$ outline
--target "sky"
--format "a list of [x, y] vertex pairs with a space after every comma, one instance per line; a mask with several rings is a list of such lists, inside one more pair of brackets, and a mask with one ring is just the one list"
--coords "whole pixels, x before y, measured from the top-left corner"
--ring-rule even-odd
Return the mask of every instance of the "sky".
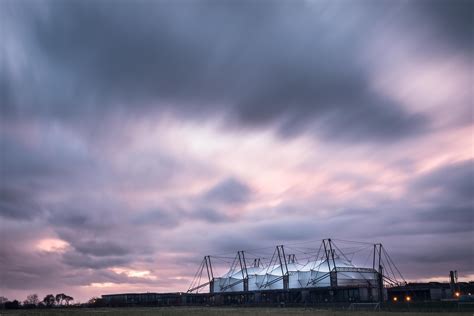
[[186, 291], [204, 255], [330, 238], [382, 242], [407, 280], [448, 280], [449, 270], [457, 270], [462, 280], [474, 280], [474, 223], [473, 2], [461, 0], [382, 1], [362, 0], [237, 1], [225, 0], [50, 1], [4, 0], [0, 2], [0, 108], [0, 296], [23, 300], [29, 294], [67, 293], [80, 302], [105, 293]]

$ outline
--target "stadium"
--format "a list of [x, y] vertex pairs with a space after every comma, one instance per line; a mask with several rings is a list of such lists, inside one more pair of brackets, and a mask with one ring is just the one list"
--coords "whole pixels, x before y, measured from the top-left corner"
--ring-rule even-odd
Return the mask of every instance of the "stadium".
[[[384, 284], [392, 286], [401, 285], [404, 279], [382, 244], [374, 244], [339, 240], [325, 239], [320, 242], [319, 247], [313, 247], [314, 242], [309, 242], [290, 245], [277, 245], [272, 252], [268, 252], [269, 248], [243, 251], [238, 251], [234, 257], [222, 256], [205, 256], [187, 293], [198, 293], [203, 290], [210, 293], [243, 293], [267, 291], [308, 290], [336, 290], [343, 291], [349, 300], [378, 301], [384, 298]], [[217, 270], [225, 272], [219, 274]]]
[[426, 283], [407, 283], [387, 251], [381, 243], [371, 243], [332, 239], [327, 239], [256, 249], [242, 250], [232, 253], [204, 256], [186, 292], [168, 293], [130, 293], [101, 295], [106, 306], [183, 306], [198, 305], [202, 306], [237, 305], [260, 306], [338, 306], [345, 308], [361, 305], [376, 308], [388, 303], [393, 308], [408, 308], [416, 303], [423, 304], [437, 302], [450, 308], [458, 308], [450, 305], [472, 298], [471, 294], [474, 290], [473, 282], [457, 282], [457, 272], [451, 270], [449, 283], [430, 282]]

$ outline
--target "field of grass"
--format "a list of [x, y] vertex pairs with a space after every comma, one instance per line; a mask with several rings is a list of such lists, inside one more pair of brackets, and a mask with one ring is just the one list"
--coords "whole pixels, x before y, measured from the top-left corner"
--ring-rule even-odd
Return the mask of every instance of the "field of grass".
[[295, 315], [337, 316], [393, 316], [397, 315], [410, 316], [432, 316], [436, 315], [451, 316], [472, 316], [473, 312], [457, 312], [435, 313], [407, 312], [387, 312], [383, 311], [379, 312], [361, 311], [333, 311], [313, 309], [295, 308], [248, 308], [188, 307], [171, 307], [155, 308], [152, 307], [148, 308], [100, 308], [64, 309], [42, 310], [22, 310], [0, 311], [0, 315], [10, 316], [15, 315], [22, 315], [29, 316], [33, 315], [40, 316], [45, 316], [49, 315], [54, 316], [70, 315], [75, 316], [114, 316], [112, 315], [124, 316], [128, 315], [133, 316], [158, 316], [207, 315], [216, 316], [220, 315], [229, 316], [246, 316], [255, 315], [259, 316], [268, 315], [276, 315], [280, 316]]

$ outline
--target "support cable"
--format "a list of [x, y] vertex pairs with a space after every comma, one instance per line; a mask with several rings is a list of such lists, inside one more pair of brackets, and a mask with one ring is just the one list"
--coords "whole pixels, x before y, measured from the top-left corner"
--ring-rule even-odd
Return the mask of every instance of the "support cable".
[[384, 247], [383, 250], [386, 254], [388, 257], [388, 258], [392, 263], [398, 273], [406, 285], [406, 283], [407, 283], [403, 276], [396, 265], [395, 264], [389, 254], [385, 249]]

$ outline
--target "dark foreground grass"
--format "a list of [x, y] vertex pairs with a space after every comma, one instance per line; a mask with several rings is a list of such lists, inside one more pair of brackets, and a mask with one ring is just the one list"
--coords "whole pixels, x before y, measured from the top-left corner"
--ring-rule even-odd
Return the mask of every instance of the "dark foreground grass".
[[451, 316], [473, 316], [473, 312], [445, 312], [441, 313], [437, 312], [428, 313], [418, 312], [398, 312], [376, 311], [334, 311], [313, 309], [295, 308], [239, 308], [199, 307], [169, 307], [155, 308], [152, 307], [148, 308], [92, 308], [72, 309], [32, 310], [22, 310], [0, 311], [0, 315], [10, 316], [14, 315], [37, 316], [45, 316], [49, 315], [54, 316], [68, 315], [77, 316], [114, 316], [112, 315], [123, 316], [127, 315], [134, 316], [171, 316], [194, 315], [200, 316], [207, 315], [215, 316], [219, 315], [228, 316], [273, 315], [283, 316], [290, 315], [306, 315], [329, 316], [393, 316], [397, 315], [410, 316], [432, 316], [436, 315]]

